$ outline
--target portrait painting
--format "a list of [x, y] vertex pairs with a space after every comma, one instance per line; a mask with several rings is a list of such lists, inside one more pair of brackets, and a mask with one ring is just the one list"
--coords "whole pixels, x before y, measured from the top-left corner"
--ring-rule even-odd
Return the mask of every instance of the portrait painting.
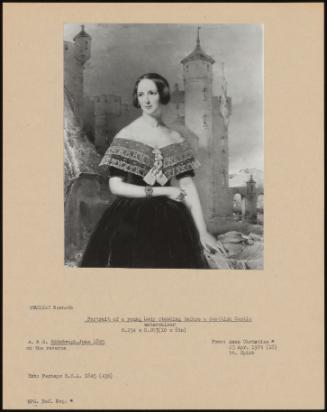
[[76, 267], [243, 269], [263, 269], [264, 222], [263, 95], [263, 26], [247, 24], [218, 25], [164, 24], [64, 24], [64, 136], [65, 265]]

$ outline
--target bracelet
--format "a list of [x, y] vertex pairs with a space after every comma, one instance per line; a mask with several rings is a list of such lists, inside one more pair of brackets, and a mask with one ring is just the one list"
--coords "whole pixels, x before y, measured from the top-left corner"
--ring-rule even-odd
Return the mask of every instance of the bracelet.
[[153, 188], [150, 186], [145, 186], [144, 190], [145, 190], [146, 197], [152, 197], [153, 193]]
[[183, 201], [186, 195], [186, 194], [185, 190], [181, 189], [180, 193], [176, 199], [176, 200], [181, 201]]

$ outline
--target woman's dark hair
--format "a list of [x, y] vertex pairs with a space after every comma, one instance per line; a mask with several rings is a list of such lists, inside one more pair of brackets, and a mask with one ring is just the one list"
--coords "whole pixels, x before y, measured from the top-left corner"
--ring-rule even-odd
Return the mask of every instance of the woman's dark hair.
[[160, 75], [156, 73], [148, 73], [139, 77], [136, 81], [133, 92], [133, 103], [134, 107], [139, 108], [140, 108], [139, 102], [138, 101], [137, 92], [138, 84], [139, 84], [141, 80], [146, 79], [152, 80], [156, 85], [159, 94], [160, 102], [161, 104], [166, 105], [169, 103], [170, 99], [170, 95], [169, 84], [167, 80], [163, 77]]

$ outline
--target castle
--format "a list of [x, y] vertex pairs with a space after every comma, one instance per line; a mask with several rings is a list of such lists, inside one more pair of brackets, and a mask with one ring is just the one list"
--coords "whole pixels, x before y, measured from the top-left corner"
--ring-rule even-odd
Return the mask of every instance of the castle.
[[172, 126], [176, 124], [184, 125], [184, 135], [191, 135], [186, 131], [190, 131], [198, 138], [190, 140], [202, 165], [195, 177], [195, 181], [199, 192], [202, 206], [209, 230], [214, 231], [218, 230], [220, 218], [224, 219], [232, 214], [232, 197], [229, 186], [228, 126], [231, 113], [231, 99], [227, 94], [227, 83], [223, 75], [223, 79], [218, 96], [213, 96], [213, 66], [216, 61], [203, 50], [200, 43], [199, 28], [198, 28], [195, 48], [191, 53], [181, 60], [183, 71], [184, 91], [180, 91], [177, 84], [173, 92], [171, 105], [175, 114], [175, 120], [171, 121]]
[[83, 121], [83, 111], [84, 89], [84, 64], [90, 59], [91, 53], [91, 37], [84, 29], [84, 25], [82, 25], [81, 31], [73, 38], [74, 42], [64, 41], [64, 82], [65, 90], [72, 102], [75, 112], [77, 118], [82, 125]]
[[98, 165], [101, 159], [100, 154], [96, 152], [94, 145], [88, 140], [83, 129], [85, 106], [84, 102], [83, 77], [84, 66], [90, 55], [91, 38], [83, 29], [74, 39], [74, 43], [70, 42], [64, 43], [64, 146], [64, 196], [65, 218], [65, 265], [76, 266], [96, 223], [107, 206], [112, 202], [113, 198], [109, 190], [106, 177], [102, 176]]
[[[213, 95], [213, 67], [215, 60], [204, 51], [200, 43], [200, 36], [198, 27], [195, 48], [191, 53], [181, 60], [184, 86], [184, 90], [180, 90], [176, 83], [171, 94], [171, 101], [165, 109], [164, 120], [170, 127], [180, 131], [193, 147], [201, 164], [196, 174], [195, 179], [208, 228], [213, 232], [218, 231], [220, 222], [233, 214], [233, 193], [229, 187], [228, 125], [232, 110], [232, 103], [227, 91], [227, 83], [222, 68], [222, 77], [217, 97]], [[83, 95], [83, 73], [85, 62], [90, 58], [91, 46], [91, 37], [87, 34], [82, 25], [82, 30], [74, 37], [74, 43], [65, 42], [65, 87], [75, 102], [77, 113], [85, 132], [93, 143], [98, 153], [103, 154], [110, 144], [116, 133], [123, 127], [140, 115], [139, 111], [130, 104], [123, 103], [121, 96], [106, 94], [90, 98]]]

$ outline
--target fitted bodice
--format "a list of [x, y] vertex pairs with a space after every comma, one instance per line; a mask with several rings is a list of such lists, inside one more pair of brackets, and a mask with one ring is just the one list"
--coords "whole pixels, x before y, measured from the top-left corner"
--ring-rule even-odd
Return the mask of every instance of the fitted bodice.
[[[129, 183], [134, 185], [143, 186], [146, 184], [141, 176], [137, 175], [133, 173], [122, 170], [115, 167], [110, 166], [108, 170], [108, 173], [109, 177], [116, 177], [114, 176], [120, 177], [125, 181], [123, 182]], [[172, 179], [169, 179], [164, 185], [160, 185], [157, 181], [151, 186], [170, 186], [171, 184]], [[189, 173], [190, 176], [195, 175], [190, 172], [186, 172], [185, 176]], [[181, 176], [180, 177], [184, 176], [184, 174]]]

